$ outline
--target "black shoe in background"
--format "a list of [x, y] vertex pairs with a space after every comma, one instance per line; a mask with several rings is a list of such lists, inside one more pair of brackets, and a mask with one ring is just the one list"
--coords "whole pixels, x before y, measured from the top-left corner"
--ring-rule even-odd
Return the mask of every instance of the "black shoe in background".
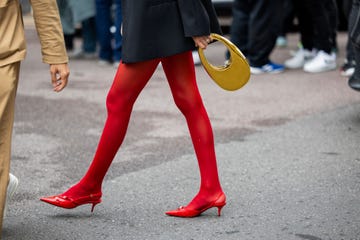
[[360, 91], [360, 78], [356, 78], [354, 73], [349, 79], [348, 81], [348, 85], [353, 89], [357, 91]]

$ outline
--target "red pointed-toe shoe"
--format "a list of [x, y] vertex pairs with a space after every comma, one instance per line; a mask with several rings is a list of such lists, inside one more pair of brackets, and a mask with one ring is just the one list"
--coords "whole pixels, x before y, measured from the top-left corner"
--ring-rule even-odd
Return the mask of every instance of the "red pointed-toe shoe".
[[218, 198], [214, 201], [210, 202], [206, 205], [198, 209], [189, 209], [189, 207], [188, 206], [184, 207], [182, 206], [175, 210], [173, 210], [166, 212], [167, 215], [177, 217], [182, 217], [187, 218], [196, 217], [198, 216], [205, 211], [213, 207], [217, 207], [218, 209], [218, 216], [222, 215], [221, 214], [221, 210], [226, 204], [226, 197], [224, 193], [221, 193]]
[[53, 196], [40, 198], [41, 201], [57, 206], [63, 208], [70, 209], [75, 208], [81, 205], [86, 204], [92, 204], [91, 212], [93, 212], [95, 205], [99, 204], [101, 202], [101, 198], [102, 194], [100, 191], [99, 193], [93, 194], [76, 198], [72, 198], [67, 196], [63, 194], [61, 194]]

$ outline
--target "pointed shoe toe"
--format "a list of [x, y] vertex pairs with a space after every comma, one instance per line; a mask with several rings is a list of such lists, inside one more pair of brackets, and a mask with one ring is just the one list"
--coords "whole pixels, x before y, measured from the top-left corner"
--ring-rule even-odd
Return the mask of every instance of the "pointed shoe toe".
[[190, 209], [189, 206], [184, 207], [182, 206], [175, 210], [167, 211], [166, 214], [170, 216], [179, 217], [190, 218], [199, 216], [202, 213], [211, 208], [216, 207], [218, 208], [218, 217], [219, 215], [220, 217], [222, 208], [226, 205], [226, 197], [224, 193], [221, 193], [215, 200], [203, 206], [198, 209]]
[[64, 208], [69, 209], [75, 208], [77, 206], [72, 199], [66, 196], [58, 195], [54, 195], [56, 196], [44, 197], [39, 199], [42, 201], [53, 205]]
[[72, 198], [62, 194], [48, 197], [44, 197], [40, 198], [40, 200], [49, 204], [59, 207], [67, 209], [71, 209], [79, 206], [85, 204], [92, 204], [92, 207], [91, 212], [93, 212], [95, 206], [101, 202], [101, 197], [102, 195], [100, 191], [99, 193], [87, 195], [88, 196], [83, 196], [75, 198]]
[[178, 209], [172, 210], [166, 212], [166, 215], [170, 216], [179, 217], [186, 217], [188, 218], [195, 217], [201, 214], [201, 212], [197, 210], [192, 209], [188, 209], [187, 207], [180, 206]]

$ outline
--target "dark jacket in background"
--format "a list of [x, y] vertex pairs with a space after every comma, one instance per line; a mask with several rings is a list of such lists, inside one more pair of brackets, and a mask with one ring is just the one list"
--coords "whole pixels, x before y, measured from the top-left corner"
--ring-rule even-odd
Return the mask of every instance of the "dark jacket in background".
[[164, 57], [195, 49], [194, 42], [191, 37], [196, 36], [208, 35], [212, 32], [222, 34], [215, 11], [210, 0], [122, 0], [123, 18], [123, 44], [122, 61], [125, 63], [130, 63]]

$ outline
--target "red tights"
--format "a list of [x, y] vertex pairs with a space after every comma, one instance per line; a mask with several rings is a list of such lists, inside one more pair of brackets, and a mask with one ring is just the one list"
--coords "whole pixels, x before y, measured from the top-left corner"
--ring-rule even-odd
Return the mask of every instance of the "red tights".
[[77, 197], [100, 192], [103, 179], [125, 136], [133, 106], [138, 96], [153, 74], [156, 69], [157, 65], [161, 62], [169, 84], [175, 103], [186, 119], [198, 161], [201, 179], [201, 183], [199, 192], [194, 198], [189, 205], [193, 208], [197, 208], [202, 206], [217, 197], [222, 191], [219, 181], [214, 146], [214, 140], [211, 125], [196, 84], [195, 73], [191, 52], [187, 52], [173, 56], [142, 62], [130, 64], [120, 64], [113, 83], [108, 94], [106, 103], [107, 107], [108, 115], [98, 147], [93, 160], [87, 172], [80, 182], [63, 194], [72, 197]]

